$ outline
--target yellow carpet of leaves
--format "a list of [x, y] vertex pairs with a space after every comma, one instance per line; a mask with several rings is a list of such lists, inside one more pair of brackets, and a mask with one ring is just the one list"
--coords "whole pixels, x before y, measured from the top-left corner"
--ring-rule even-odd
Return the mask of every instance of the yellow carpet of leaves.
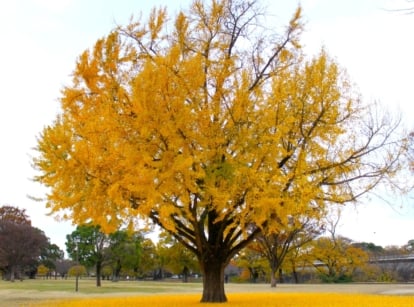
[[[296, 293], [233, 293], [228, 295], [228, 302], [219, 305], [233, 307], [245, 307], [249, 306], [260, 307], [278, 306], [289, 307], [305, 306], [308, 307], [341, 307], [345, 306], [380, 307], [403, 307], [414, 306], [414, 296], [399, 296], [360, 294], [297, 293]], [[217, 306], [217, 304], [211, 303], [199, 303], [200, 295], [190, 294], [180, 295], [166, 295], [130, 297], [103, 298], [85, 299], [74, 299], [62, 301], [52, 301], [43, 303], [39, 306], [68, 307], [79, 307], [90, 306], [97, 307], [142, 306], [149, 306], [153, 307], [162, 306], [175, 307], [210, 306]]]

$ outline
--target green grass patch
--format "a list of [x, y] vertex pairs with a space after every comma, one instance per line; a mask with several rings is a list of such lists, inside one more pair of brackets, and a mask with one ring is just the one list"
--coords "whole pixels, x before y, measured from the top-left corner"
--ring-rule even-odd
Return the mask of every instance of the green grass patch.
[[96, 287], [96, 279], [79, 279], [78, 288], [79, 292], [75, 292], [75, 278], [65, 280], [59, 279], [56, 280], [52, 279], [47, 280], [41, 279], [18, 281], [13, 282], [5, 281], [0, 281], [0, 307], [23, 306], [34, 306], [40, 302], [45, 301], [57, 302], [61, 300], [65, 301], [74, 298], [89, 298], [93, 297], [98, 298], [113, 296], [117, 297], [140, 296], [174, 293], [196, 293], [201, 295], [202, 289], [202, 283], [196, 283], [169, 282], [135, 281], [121, 281], [117, 282], [107, 281], [102, 281], [102, 287]]
[[[95, 279], [79, 279], [78, 286], [79, 293], [90, 294], [102, 293], [102, 294], [119, 292], [142, 293], [156, 293], [179, 292], [186, 292], [201, 291], [202, 285], [198, 283], [161, 282], [143, 281], [121, 281], [117, 282], [107, 281], [102, 281], [102, 286], [97, 288]], [[29, 280], [11, 282], [4, 281], [0, 282], [0, 290], [29, 290], [43, 292], [48, 291], [52, 291], [75, 292], [75, 279], [68, 279], [64, 280], [60, 279], [51, 279], [47, 280], [39, 279]]]

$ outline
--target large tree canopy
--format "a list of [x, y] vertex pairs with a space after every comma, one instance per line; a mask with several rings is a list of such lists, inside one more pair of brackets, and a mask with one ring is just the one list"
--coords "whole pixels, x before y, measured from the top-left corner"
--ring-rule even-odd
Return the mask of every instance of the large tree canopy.
[[353, 201], [396, 172], [403, 145], [394, 134], [397, 124], [375, 116], [376, 112], [362, 103], [342, 70], [323, 50], [314, 59], [307, 59], [301, 51], [299, 36], [302, 29], [300, 7], [294, 14], [284, 32], [279, 34], [263, 26], [262, 15], [256, 1], [218, 0], [207, 3], [195, 0], [188, 12], [180, 12], [171, 24], [164, 9], [154, 10], [147, 21], [139, 20], [113, 31], [80, 56], [73, 74], [73, 82], [63, 89], [61, 100], [62, 112], [53, 124], [45, 128], [38, 141], [39, 156], [33, 161], [40, 174], [35, 179], [50, 188], [46, 203], [53, 213], [65, 212], [64, 216], [79, 224], [91, 221], [109, 232], [115, 230], [123, 223], [132, 223], [138, 217], [145, 218], [167, 230], [198, 257], [204, 280], [203, 302], [227, 300], [224, 291], [224, 267], [234, 255], [249, 243], [262, 230], [277, 232], [280, 225], [287, 225], [290, 216], [304, 214], [311, 217], [328, 204]]

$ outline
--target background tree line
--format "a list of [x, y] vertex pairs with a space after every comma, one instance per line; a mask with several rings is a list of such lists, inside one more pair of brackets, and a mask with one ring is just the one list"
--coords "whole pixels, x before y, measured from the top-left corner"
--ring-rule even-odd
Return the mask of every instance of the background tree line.
[[31, 222], [24, 209], [20, 209], [12, 206], [5, 205], [0, 208], [0, 270], [3, 279], [13, 281], [17, 278], [21, 279], [26, 275], [33, 278], [37, 273], [37, 268], [40, 263], [51, 269], [56, 269], [55, 264], [57, 259], [63, 258], [63, 253], [57, 245], [51, 243], [42, 230], [32, 226]]
[[[63, 251], [56, 245], [51, 243], [41, 230], [30, 226], [30, 220], [24, 210], [9, 206], [2, 206], [0, 210], [0, 269], [3, 279], [13, 281], [17, 278], [65, 278], [75, 274], [94, 276], [99, 287], [102, 279], [115, 281], [128, 279], [132, 280], [141, 279], [160, 280], [173, 277], [180, 278], [185, 282], [201, 274], [195, 256], [185, 248], [167, 232], [161, 232], [156, 243], [147, 237], [148, 232], [131, 232], [123, 229], [107, 235], [97, 225], [80, 225], [66, 237], [66, 252], [70, 259], [65, 259]], [[414, 279], [414, 262], [402, 262], [380, 263], [374, 261], [385, 256], [403, 256], [414, 252], [414, 240], [410, 240], [406, 245], [382, 247], [368, 242], [354, 242], [347, 238], [336, 235], [335, 228], [339, 220], [339, 215], [332, 219], [328, 219], [323, 223], [319, 221], [302, 220], [302, 224], [291, 223], [277, 235], [266, 237], [260, 236], [234, 257], [225, 271], [227, 281], [238, 282], [269, 282], [273, 288], [278, 283], [374, 281], [409, 281]]]

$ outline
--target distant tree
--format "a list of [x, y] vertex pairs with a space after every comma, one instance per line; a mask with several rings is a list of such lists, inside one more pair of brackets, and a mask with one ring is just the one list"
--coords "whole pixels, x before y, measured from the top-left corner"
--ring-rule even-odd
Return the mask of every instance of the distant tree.
[[109, 235], [108, 240], [108, 246], [105, 251], [106, 263], [111, 267], [111, 271], [113, 276], [113, 280], [117, 280], [120, 278], [121, 270], [125, 269], [129, 270], [136, 271], [140, 264], [142, 255], [142, 246], [141, 246], [143, 239], [142, 235], [138, 233], [131, 233], [125, 230], [119, 230]]
[[63, 278], [67, 278], [69, 269], [74, 265], [74, 262], [72, 260], [66, 259], [58, 259], [56, 262], [56, 271], [60, 276], [63, 280]]
[[69, 276], [75, 277], [79, 277], [87, 274], [87, 270], [85, 266], [77, 264], [69, 268], [68, 273]]
[[409, 253], [405, 247], [406, 246], [392, 245], [388, 245], [383, 248], [382, 254], [385, 256], [396, 256], [405, 255], [408, 253]]
[[80, 225], [70, 234], [66, 236], [66, 245], [67, 251], [71, 259], [87, 267], [95, 267], [96, 277], [96, 286], [101, 287], [101, 271], [104, 259], [104, 250], [107, 246], [109, 237], [100, 230], [100, 226], [94, 225]]
[[154, 280], [161, 280], [165, 278], [165, 275], [167, 268], [166, 269], [168, 258], [166, 252], [166, 248], [162, 243], [158, 241], [155, 245], [155, 266], [154, 275], [153, 273]]
[[[246, 248], [239, 252], [237, 256], [234, 259], [234, 264], [238, 267], [243, 269], [248, 272], [248, 277], [252, 283], [256, 283], [261, 276], [263, 280], [269, 271], [269, 263], [267, 259], [263, 255], [261, 251], [256, 242], [253, 242], [246, 247]], [[246, 274], [241, 273], [241, 278], [247, 278]]]
[[[304, 272], [310, 265], [308, 264], [312, 263], [311, 257], [308, 253], [310, 246], [312, 241], [308, 241], [309, 237], [306, 233], [301, 233], [295, 240], [296, 242], [291, 247], [285, 257], [284, 261], [282, 265], [284, 272], [288, 272], [292, 274], [295, 283], [299, 283], [300, 272]], [[306, 242], [308, 243], [301, 243]]]
[[142, 278], [150, 276], [154, 279], [156, 279], [156, 271], [158, 267], [157, 264], [157, 253], [156, 246], [152, 240], [148, 238], [144, 238], [142, 242], [142, 256], [140, 264], [138, 268], [137, 269], [137, 273], [138, 277], [142, 277]]
[[377, 245], [371, 242], [355, 242], [357, 243], [353, 243], [353, 246], [360, 248], [370, 253], [377, 254], [379, 254], [383, 252], [384, 251], [384, 247]]
[[101, 271], [102, 277], [104, 279], [110, 280], [111, 277], [113, 281], [115, 275], [112, 266], [108, 265], [104, 265]]
[[37, 268], [37, 275], [42, 277], [46, 277], [49, 273], [50, 269], [43, 264], [40, 264]]
[[[402, 262], [398, 263], [396, 268], [393, 269], [397, 272], [396, 280], [405, 282], [412, 281], [414, 278], [414, 263], [412, 262]], [[414, 255], [414, 239], [411, 239], [404, 245], [400, 247], [400, 253], [395, 253], [395, 255], [401, 255], [402, 257], [410, 255]]]
[[188, 282], [188, 279], [190, 272], [199, 272], [200, 270], [197, 259], [194, 254], [177, 241], [172, 235], [165, 231], [163, 231], [159, 236], [159, 240], [157, 245], [157, 249], [158, 255], [164, 258], [164, 264], [167, 269], [174, 274], [182, 275], [183, 282]]
[[412, 239], [408, 241], [406, 245], [404, 245], [404, 248], [410, 253], [414, 253], [414, 239]]
[[256, 239], [257, 244], [256, 247], [269, 262], [271, 282], [271, 287], [276, 287], [277, 281], [276, 274], [279, 273], [279, 279], [282, 283], [282, 266], [285, 258], [292, 249], [299, 248], [319, 236], [324, 228], [323, 222], [320, 221], [320, 210], [315, 210], [316, 215], [307, 214], [305, 215], [299, 213], [296, 215], [291, 213], [291, 217], [286, 225], [280, 225], [277, 231], [273, 231], [269, 233], [263, 232]]
[[50, 272], [54, 271], [56, 274], [56, 267], [57, 261], [63, 259], [64, 257], [64, 251], [63, 251], [55, 244], [48, 242], [47, 246], [43, 248], [42, 248], [40, 257], [39, 262], [48, 268]]
[[14, 282], [16, 275], [20, 275], [25, 266], [36, 266], [41, 253], [42, 249], [46, 247], [48, 243], [48, 239], [42, 231], [33, 227], [29, 223], [17, 224], [8, 220], [2, 220], [0, 223], [0, 264], [4, 273], [4, 278]]
[[312, 248], [310, 252], [311, 257], [309, 259], [317, 271], [324, 282], [344, 282], [351, 281], [353, 276], [357, 269], [364, 269], [369, 259], [368, 254], [360, 248], [354, 247], [349, 239], [339, 236], [335, 237], [320, 237], [311, 244]]
[[340, 207], [333, 208], [324, 218], [325, 230], [330, 235], [328, 236], [320, 237], [312, 242], [307, 250], [308, 255], [307, 259], [310, 265], [313, 265], [324, 282], [342, 282], [351, 281], [354, 273], [358, 269], [365, 269], [369, 259], [369, 254], [362, 249], [353, 245], [352, 240], [336, 234], [337, 228], [340, 221], [342, 212]]
[[374, 260], [378, 257], [382, 256], [383, 255], [385, 250], [384, 249], [382, 246], [375, 245], [374, 243], [368, 242], [354, 242], [356, 243], [352, 243], [352, 246], [359, 248], [365, 251], [368, 255], [370, 259], [370, 260]]
[[0, 221], [8, 221], [12, 222], [16, 224], [24, 224], [31, 225], [31, 222], [28, 215], [26, 213], [26, 209], [21, 209], [16, 207], [5, 205], [1, 207], [0, 208]]

